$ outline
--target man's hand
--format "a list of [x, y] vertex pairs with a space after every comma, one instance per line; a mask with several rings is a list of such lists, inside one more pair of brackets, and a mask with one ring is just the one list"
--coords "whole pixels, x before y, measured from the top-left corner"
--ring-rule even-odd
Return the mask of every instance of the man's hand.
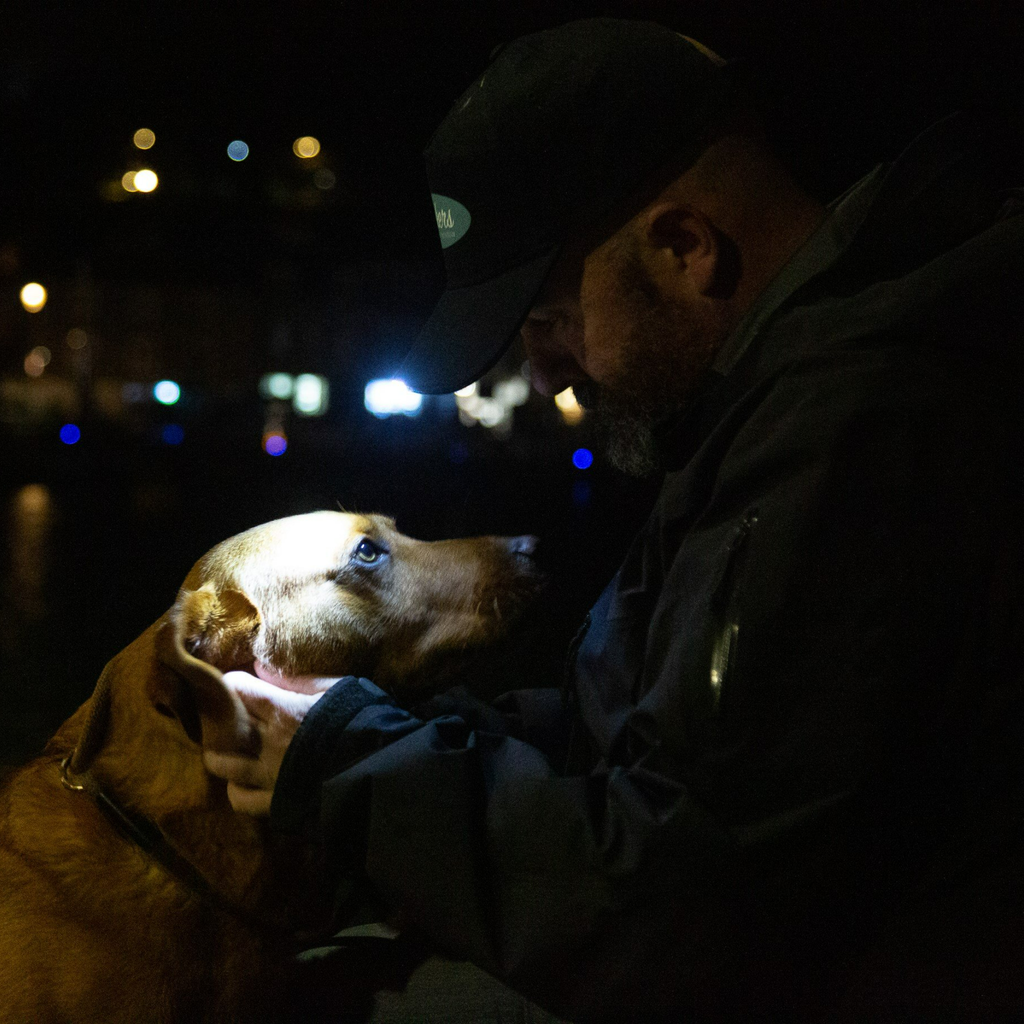
[[210, 773], [227, 781], [227, 794], [232, 807], [237, 811], [255, 815], [268, 815], [279, 770], [289, 743], [311, 707], [336, 680], [307, 677], [282, 680], [257, 662], [255, 669], [259, 677], [240, 671], [227, 672], [224, 681], [237, 693], [249, 714], [260, 740], [258, 754], [251, 756], [208, 750], [204, 750], [204, 764]]

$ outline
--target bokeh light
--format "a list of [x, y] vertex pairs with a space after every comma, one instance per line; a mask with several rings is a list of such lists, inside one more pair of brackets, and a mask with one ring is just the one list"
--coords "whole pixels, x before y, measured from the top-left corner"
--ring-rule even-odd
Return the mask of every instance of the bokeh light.
[[507, 407], [518, 407], [524, 405], [529, 397], [530, 385], [518, 375], [506, 378], [496, 383], [493, 388], [493, 396], [498, 402]]
[[169, 423], [164, 425], [161, 434], [162, 439], [166, 444], [174, 446], [180, 445], [183, 442], [185, 434], [183, 427], [175, 423]]
[[68, 333], [66, 337], [66, 344], [73, 350], [77, 351], [85, 348], [88, 343], [88, 335], [86, 331], [80, 328], [73, 328]]
[[20, 292], [20, 300], [25, 310], [31, 313], [39, 312], [45, 305], [48, 297], [46, 288], [37, 282], [30, 282], [23, 286]]
[[478, 382], [454, 392], [460, 422], [467, 427], [478, 424], [502, 434], [508, 434], [512, 426], [514, 409], [526, 403], [529, 397], [529, 385], [517, 374], [494, 383], [490, 397], [479, 394]]
[[281, 432], [270, 432], [264, 435], [263, 442], [263, 447], [267, 454], [275, 457], [284, 454], [288, 446], [287, 438]]
[[170, 380], [161, 380], [154, 385], [152, 392], [154, 398], [160, 403], [164, 405], [172, 405], [178, 402], [180, 398], [181, 392], [180, 386], [175, 382]]
[[494, 428], [506, 425], [511, 422], [511, 410], [495, 398], [485, 398], [478, 399], [477, 407], [473, 415], [477, 422], [487, 428]]
[[295, 155], [301, 158], [306, 159], [314, 157], [320, 152], [320, 143], [315, 137], [304, 136], [295, 140], [292, 147]]
[[232, 161], [236, 162], [240, 162], [246, 159], [249, 154], [249, 147], [243, 140], [234, 140], [227, 146], [227, 154]]
[[583, 507], [589, 504], [592, 496], [592, 489], [588, 481], [582, 478], [577, 478], [573, 483], [571, 493], [573, 504], [578, 507]]
[[155, 133], [151, 130], [147, 128], [140, 128], [133, 134], [133, 142], [136, 147], [141, 150], [149, 150], [155, 143]]
[[590, 468], [592, 466], [594, 459], [593, 453], [588, 449], [584, 448], [579, 448], [573, 452], [572, 458], [573, 464], [576, 468], [583, 470]]
[[39, 484], [30, 484], [23, 487], [15, 494], [19, 512], [31, 515], [40, 515], [49, 513], [51, 504], [51, 492], [46, 486]]
[[67, 423], [61, 427], [59, 434], [60, 440], [67, 445], [72, 445], [77, 443], [81, 437], [81, 432], [79, 427], [72, 423]]
[[377, 379], [369, 382], [364, 389], [364, 407], [378, 418], [396, 415], [417, 416], [422, 408], [423, 396], [412, 391], [405, 382], [399, 379]]
[[554, 401], [565, 422], [570, 425], [576, 425], [584, 418], [584, 412], [571, 388], [567, 388], [554, 397]]
[[260, 394], [267, 398], [274, 398], [282, 401], [290, 399], [294, 393], [295, 387], [295, 379], [290, 373], [276, 372], [262, 376], [259, 385]]
[[319, 168], [314, 172], [313, 179], [315, 187], [323, 191], [327, 191], [334, 188], [336, 183], [336, 175], [330, 170], [326, 168]]
[[122, 176], [121, 183], [123, 189], [128, 192], [133, 193], [139, 191], [135, 184], [135, 171], [128, 171]]
[[51, 352], [46, 346], [36, 346], [25, 358], [24, 363], [24, 367], [26, 374], [33, 377], [40, 377], [51, 360]]
[[295, 379], [295, 387], [293, 399], [293, 406], [297, 413], [308, 416], [322, 415], [327, 410], [329, 386], [328, 382], [324, 377], [313, 374], [300, 374]]
[[155, 172], [149, 169], [143, 169], [135, 172], [134, 177], [134, 186], [137, 191], [144, 193], [150, 193], [154, 191], [159, 183], [159, 179]]

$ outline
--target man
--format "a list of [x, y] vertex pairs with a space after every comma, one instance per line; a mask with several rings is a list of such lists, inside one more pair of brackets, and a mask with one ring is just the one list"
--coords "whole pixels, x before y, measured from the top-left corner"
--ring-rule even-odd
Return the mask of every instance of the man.
[[1021, 781], [1021, 519], [1019, 387], [1024, 218], [981, 134], [957, 118], [925, 132], [894, 165], [877, 169], [826, 208], [804, 193], [766, 145], [716, 57], [681, 36], [649, 24], [592, 20], [511, 43], [452, 109], [426, 154], [449, 285], [406, 364], [411, 382], [424, 391], [453, 391], [485, 373], [520, 328], [536, 388], [549, 395], [569, 386], [607, 425], [613, 459], [632, 472], [666, 471], [659, 502], [574, 644], [566, 697], [535, 679], [490, 707], [453, 692], [410, 714], [369, 682], [343, 678], [315, 705], [246, 683], [264, 747], [258, 760], [208, 753], [238, 809], [266, 813], [278, 828], [319, 833], [335, 871], [342, 924], [368, 899], [397, 912], [450, 954], [470, 960], [570, 1020], [999, 1018], [1019, 1008]]

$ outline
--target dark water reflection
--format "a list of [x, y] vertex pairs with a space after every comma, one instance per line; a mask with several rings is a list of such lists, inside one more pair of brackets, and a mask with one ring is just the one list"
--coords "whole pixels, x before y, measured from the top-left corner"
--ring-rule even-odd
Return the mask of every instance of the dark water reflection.
[[221, 539], [257, 523], [280, 516], [331, 507], [388, 512], [411, 535], [429, 538], [483, 533], [539, 533], [553, 556], [555, 580], [546, 600], [541, 636], [532, 635], [525, 672], [558, 676], [563, 644], [619, 559], [623, 547], [650, 501], [650, 491], [595, 472], [586, 478], [591, 500], [580, 502], [580, 473], [508, 460], [454, 465], [393, 460], [377, 465], [310, 461], [271, 465], [269, 460], [206, 460], [201, 465], [166, 454], [106, 455], [58, 452], [43, 464], [0, 467], [0, 762], [16, 763], [36, 753], [56, 727], [88, 696], [104, 664], [172, 604], [179, 584], [196, 558]]
[[[163, 565], [181, 550], [147, 511], [146, 485], [99, 495], [79, 483], [67, 485], [31, 482], [0, 492], [0, 512], [4, 521], [3, 546], [0, 552], [0, 649], [3, 706], [0, 715], [0, 759], [17, 762], [37, 750], [56, 725], [87, 696], [105, 660], [123, 646], [170, 603], [174, 591]], [[152, 548], [152, 557], [140, 557], [142, 548]]]
[[48, 573], [53, 519], [53, 496], [49, 488], [40, 484], [26, 484], [16, 491], [11, 498], [7, 509], [9, 545], [9, 567], [0, 604], [4, 614], [0, 618], [0, 642], [6, 648], [14, 644], [21, 630], [44, 617], [46, 605], [44, 587]]

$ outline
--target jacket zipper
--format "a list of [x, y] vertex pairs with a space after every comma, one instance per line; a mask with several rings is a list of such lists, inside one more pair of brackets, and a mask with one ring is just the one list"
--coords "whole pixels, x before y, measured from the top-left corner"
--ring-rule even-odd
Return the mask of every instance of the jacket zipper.
[[723, 687], [735, 661], [739, 632], [739, 600], [741, 589], [741, 575], [740, 571], [751, 531], [758, 518], [756, 509], [751, 509], [731, 536], [728, 546], [727, 564], [720, 583], [713, 597], [712, 606], [717, 612], [711, 651], [709, 678], [712, 714], [718, 710]]
[[569, 736], [566, 747], [565, 761], [562, 767], [563, 773], [570, 774], [573, 769], [581, 769], [586, 760], [589, 749], [578, 711], [578, 697], [576, 687], [576, 665], [580, 648], [590, 629], [592, 620], [591, 612], [587, 611], [583, 622], [568, 647], [565, 659], [563, 681], [561, 689], [563, 705], [569, 724]]

